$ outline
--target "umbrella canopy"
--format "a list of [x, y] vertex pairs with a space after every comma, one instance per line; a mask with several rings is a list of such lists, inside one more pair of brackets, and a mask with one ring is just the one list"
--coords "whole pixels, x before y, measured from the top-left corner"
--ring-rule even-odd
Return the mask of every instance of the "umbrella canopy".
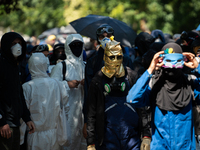
[[72, 26], [77, 32], [78, 33], [82, 35], [87, 36], [93, 39], [96, 39], [96, 31], [99, 26], [103, 24], [107, 24], [111, 26], [114, 30], [114, 39], [119, 42], [123, 45], [130, 47], [132, 47], [133, 44], [134, 46], [135, 39], [137, 35], [135, 31], [125, 23], [116, 19], [109, 17], [105, 16], [93, 15], [89, 15], [85, 17], [83, 17], [72, 22], [69, 23], [72, 25]]
[[70, 25], [70, 24], [66, 26], [62, 26], [60, 29], [60, 34], [73, 34], [77, 33], [75, 29]]
[[58, 36], [56, 35], [67, 34], [72, 34], [76, 33], [76, 30], [69, 24], [70, 25], [59, 27], [61, 28], [56, 27], [51, 29], [45, 30], [47, 31], [42, 32], [41, 36], [40, 34], [38, 38], [43, 39], [41, 38], [45, 38], [50, 35], [54, 35]]
[[40, 39], [41, 39], [53, 34], [54, 35], [58, 35], [60, 32], [60, 28], [56, 28], [58, 27], [50, 29], [49, 29], [43, 32], [42, 33], [42, 34], [37, 37]]

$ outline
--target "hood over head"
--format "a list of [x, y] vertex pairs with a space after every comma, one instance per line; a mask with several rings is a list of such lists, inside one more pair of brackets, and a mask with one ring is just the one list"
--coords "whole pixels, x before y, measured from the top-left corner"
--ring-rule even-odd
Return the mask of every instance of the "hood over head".
[[151, 49], [155, 50], [157, 52], [161, 51], [162, 47], [166, 44], [162, 42], [155, 42], [153, 43], [148, 47]]
[[46, 56], [42, 53], [33, 53], [29, 59], [28, 61], [29, 69], [32, 79], [37, 78], [47, 78], [48, 76], [47, 71], [46, 73], [47, 69], [47, 57], [44, 57]]
[[19, 34], [15, 32], [8, 32], [4, 34], [1, 39], [1, 55], [5, 58], [9, 60], [9, 61], [16, 62], [16, 60], [14, 56], [11, 51], [12, 43], [16, 38], [20, 38], [22, 41], [22, 53], [21, 55], [17, 57], [17, 61], [21, 61], [25, 58], [26, 52], [26, 43], [23, 37]]
[[164, 35], [162, 31], [158, 29], [156, 29], [152, 31], [151, 34], [155, 39], [159, 38], [161, 41], [161, 42], [165, 43], [165, 39]]
[[148, 51], [150, 46], [154, 41], [155, 40], [153, 36], [146, 32], [142, 32], [138, 34], [135, 40], [135, 47], [137, 47], [136, 51], [138, 52], [140, 56], [141, 56]]
[[[66, 56], [69, 61], [77, 60], [80, 59], [78, 60], [83, 60], [83, 53], [82, 55], [83, 51], [83, 44], [84, 42], [82, 36], [79, 34], [71, 34], [67, 36], [65, 44], [65, 52]], [[79, 53], [79, 52], [77, 52], [77, 50], [76, 49], [73, 53], [73, 49], [71, 49], [70, 44], [74, 42], [81, 42], [82, 44], [81, 49], [80, 49], [80, 55], [78, 57], [74, 54], [76, 53]]]

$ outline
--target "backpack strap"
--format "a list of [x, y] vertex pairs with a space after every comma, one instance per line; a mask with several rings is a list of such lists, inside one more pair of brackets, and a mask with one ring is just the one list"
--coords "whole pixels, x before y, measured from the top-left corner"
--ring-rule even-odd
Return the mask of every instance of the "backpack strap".
[[61, 62], [63, 66], [62, 72], [63, 74], [63, 80], [65, 80], [66, 68], [66, 62], [64, 61]]

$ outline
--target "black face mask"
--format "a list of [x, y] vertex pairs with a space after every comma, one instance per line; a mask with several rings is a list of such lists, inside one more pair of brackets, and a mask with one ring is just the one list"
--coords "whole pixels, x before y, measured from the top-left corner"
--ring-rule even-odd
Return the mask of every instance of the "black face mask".
[[176, 81], [177, 78], [179, 78], [182, 72], [182, 69], [178, 68], [165, 68], [163, 73], [164, 73], [165, 78], [172, 81]]
[[73, 41], [73, 42], [69, 44], [69, 46], [73, 54], [77, 57], [79, 57], [81, 55], [83, 48], [83, 43], [80, 41], [77, 40]]
[[55, 56], [56, 62], [59, 58], [61, 60], [65, 60], [66, 59], [66, 55], [64, 54], [55, 54]]

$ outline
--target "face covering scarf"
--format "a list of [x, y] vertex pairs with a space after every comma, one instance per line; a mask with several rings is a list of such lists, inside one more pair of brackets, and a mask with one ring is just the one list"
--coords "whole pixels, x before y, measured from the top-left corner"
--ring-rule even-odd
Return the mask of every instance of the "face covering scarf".
[[77, 57], [79, 57], [81, 55], [83, 48], [83, 43], [80, 41], [76, 41], [78, 40], [74, 41], [73, 42], [69, 44], [69, 46], [73, 54]]
[[184, 74], [182, 70], [182, 66], [184, 65], [184, 57], [182, 54], [182, 50], [180, 46], [178, 44], [174, 43], [168, 43], [161, 49], [165, 51], [163, 62], [164, 60], [164, 67], [159, 70], [155, 71], [154, 82], [153, 80], [154, 85], [152, 87], [151, 98], [152, 102], [153, 100], [159, 108], [168, 111], [176, 111], [181, 109], [187, 106], [191, 100], [192, 85], [185, 74]]

